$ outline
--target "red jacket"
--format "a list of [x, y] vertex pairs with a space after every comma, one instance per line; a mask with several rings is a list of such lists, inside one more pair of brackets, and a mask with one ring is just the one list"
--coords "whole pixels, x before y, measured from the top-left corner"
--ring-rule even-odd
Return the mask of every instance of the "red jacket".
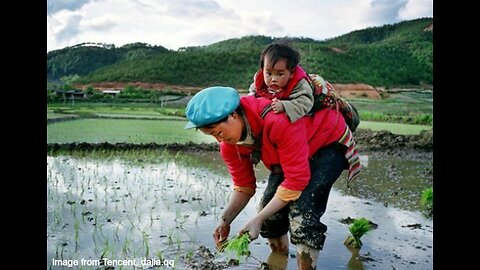
[[[299, 64], [294, 68], [293, 77], [289, 81], [289, 82], [283, 91], [275, 94], [275, 97], [282, 100], [284, 99], [288, 99], [292, 91], [301, 79], [310, 80], [307, 74]], [[254, 80], [257, 96], [265, 97], [271, 100], [274, 98], [273, 94], [268, 91], [268, 88], [264, 81], [264, 78], [262, 70], [259, 70], [255, 75]]]
[[[318, 111], [312, 116], [304, 116], [292, 124], [285, 114], [277, 114], [270, 112], [262, 119], [260, 115], [262, 111], [272, 101], [264, 98], [256, 98], [252, 96], [246, 96], [241, 98], [240, 102], [250, 126], [253, 135], [257, 140], [261, 135], [261, 159], [267, 169], [271, 170], [271, 165], [280, 164], [285, 176], [281, 186], [290, 190], [300, 191], [304, 190], [310, 179], [309, 158], [319, 149], [328, 144], [339, 140], [345, 130], [346, 125], [342, 115], [335, 110], [325, 109]], [[221, 142], [220, 147], [221, 155], [227, 166], [235, 186], [256, 189], [256, 180], [250, 156], [254, 148], [252, 147]]]

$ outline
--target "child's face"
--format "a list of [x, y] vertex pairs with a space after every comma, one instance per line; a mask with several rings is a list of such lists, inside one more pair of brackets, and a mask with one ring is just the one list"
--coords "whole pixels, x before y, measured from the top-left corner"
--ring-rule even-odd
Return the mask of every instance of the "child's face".
[[287, 68], [287, 63], [286, 59], [281, 59], [277, 61], [273, 67], [272, 67], [270, 59], [264, 58], [264, 66], [263, 70], [264, 80], [269, 89], [275, 92], [279, 92], [283, 90], [283, 89], [288, 83], [293, 74], [290, 69]]

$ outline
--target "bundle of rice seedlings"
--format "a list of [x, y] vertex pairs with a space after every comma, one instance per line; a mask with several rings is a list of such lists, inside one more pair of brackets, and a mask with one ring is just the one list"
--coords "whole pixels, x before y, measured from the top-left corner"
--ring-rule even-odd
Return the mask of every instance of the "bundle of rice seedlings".
[[220, 248], [220, 251], [223, 252], [225, 251], [230, 252], [236, 254], [237, 257], [250, 255], [249, 244], [251, 240], [249, 235], [248, 232], [245, 232], [240, 235], [237, 235], [231, 239], [224, 242]]
[[431, 216], [433, 216], [433, 188], [428, 188], [424, 190], [423, 190], [421, 194], [421, 203], [424, 208], [428, 211], [429, 211], [428, 215]]
[[369, 220], [365, 218], [358, 218], [360, 219], [356, 219], [350, 224], [349, 229], [351, 235], [347, 237], [347, 238], [344, 242], [344, 244], [353, 248], [357, 248], [360, 249], [363, 245], [360, 239], [360, 238], [372, 229], [371, 225]]

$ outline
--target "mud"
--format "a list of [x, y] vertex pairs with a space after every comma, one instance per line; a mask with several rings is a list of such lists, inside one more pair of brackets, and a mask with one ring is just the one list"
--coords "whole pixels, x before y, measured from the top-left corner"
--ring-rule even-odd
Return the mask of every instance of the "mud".
[[[431, 130], [423, 131], [417, 135], [404, 135], [394, 134], [388, 131], [373, 131], [365, 129], [359, 129], [353, 134], [356, 141], [358, 150], [366, 152], [378, 152], [387, 155], [403, 156], [404, 155], [412, 155], [433, 152], [433, 133]], [[219, 151], [218, 143], [212, 143], [196, 144], [191, 142], [183, 144], [178, 143], [168, 144], [162, 144], [152, 143], [144, 144], [122, 143], [105, 143], [74, 143], [56, 144], [58, 143], [47, 144], [47, 151], [70, 150], [121, 150], [144, 149], [164, 149], [182, 151]]]

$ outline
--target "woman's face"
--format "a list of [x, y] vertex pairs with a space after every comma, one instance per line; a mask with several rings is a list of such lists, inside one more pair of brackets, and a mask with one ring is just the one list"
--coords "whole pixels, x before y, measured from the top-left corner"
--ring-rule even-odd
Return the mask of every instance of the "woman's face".
[[236, 144], [240, 139], [242, 134], [243, 126], [243, 121], [239, 115], [235, 111], [227, 117], [227, 121], [222, 122], [210, 127], [204, 127], [200, 129], [204, 134], [213, 136], [219, 142], [223, 141], [230, 144]]
[[269, 58], [265, 58], [263, 72], [265, 84], [267, 85], [269, 89], [275, 92], [280, 92], [285, 88], [293, 74], [287, 67], [287, 63], [286, 59], [281, 59], [276, 62], [273, 67]]

